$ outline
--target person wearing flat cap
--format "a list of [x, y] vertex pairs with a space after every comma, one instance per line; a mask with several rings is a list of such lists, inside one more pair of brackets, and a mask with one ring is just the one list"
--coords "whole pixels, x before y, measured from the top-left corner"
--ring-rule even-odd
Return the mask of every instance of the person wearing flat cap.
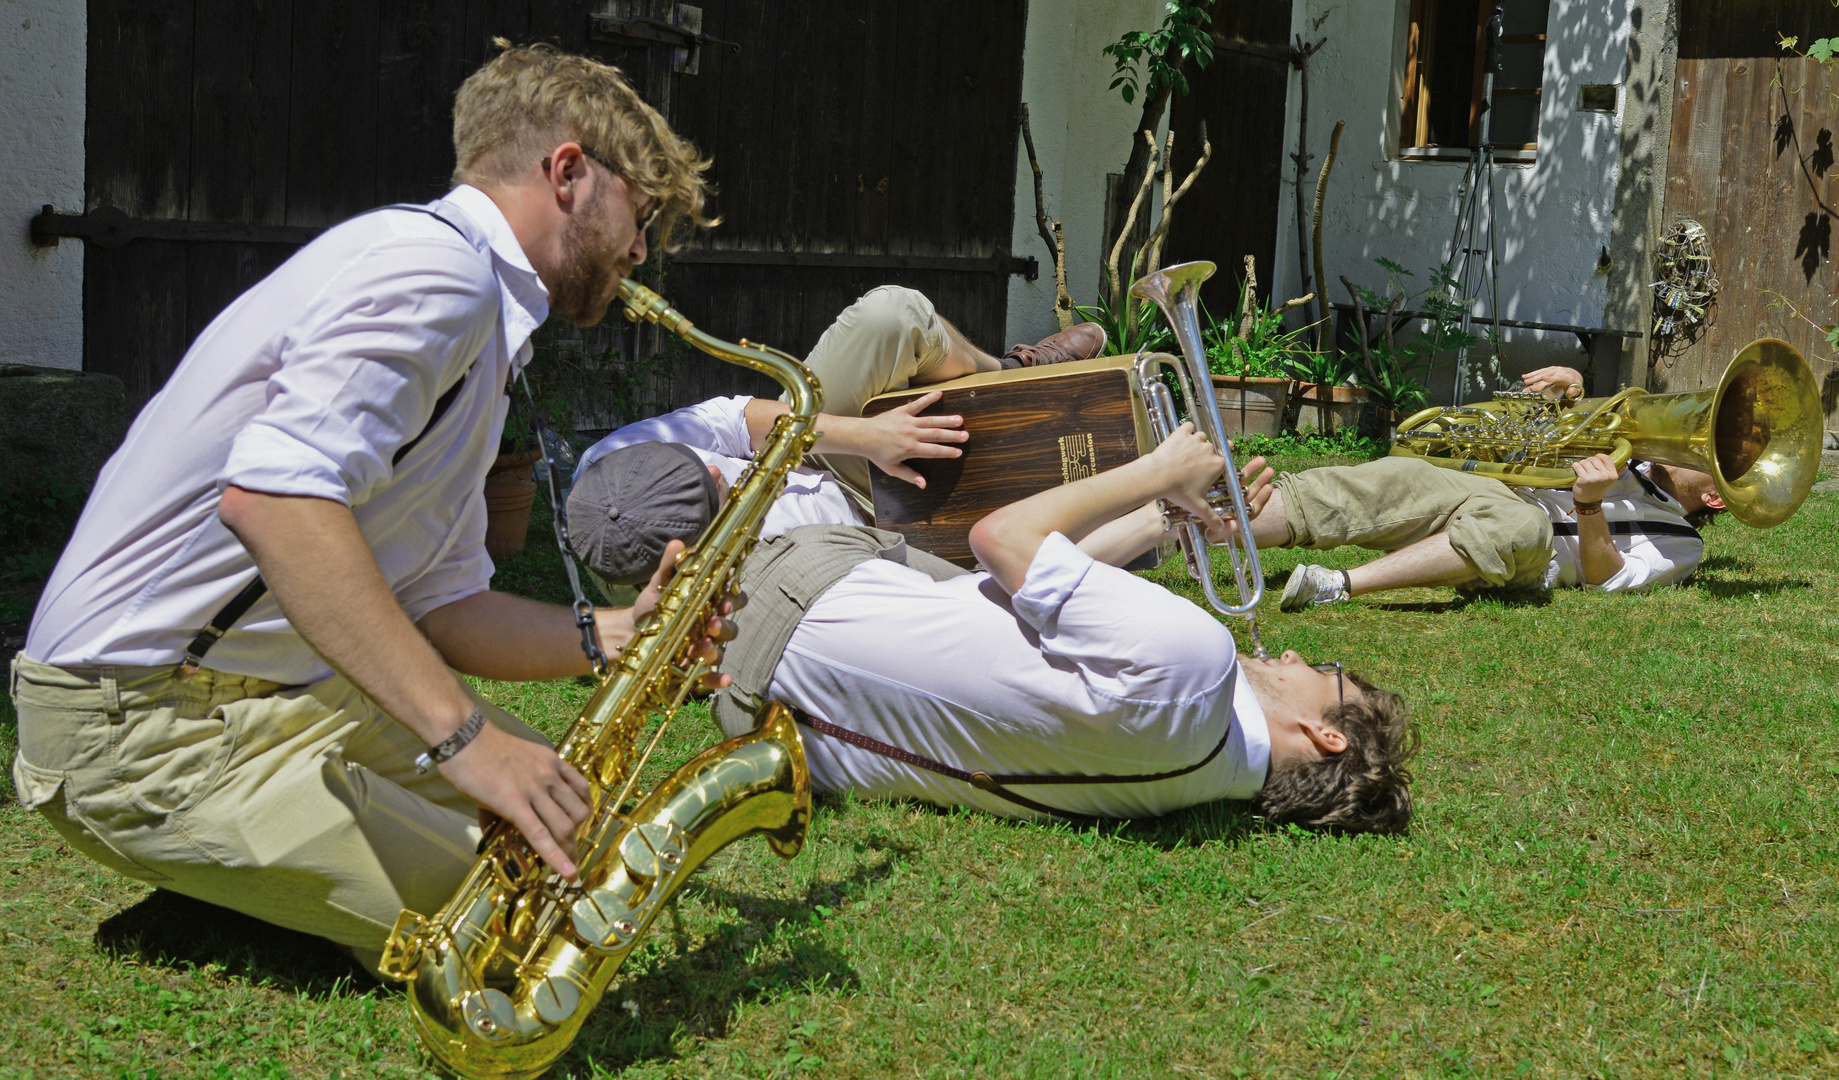
[[[919, 415], [940, 397], [936, 391], [873, 417], [861, 417], [862, 406], [875, 395], [999, 369], [1086, 359], [1099, 354], [1107, 343], [1103, 330], [1087, 322], [999, 358], [977, 348], [919, 292], [893, 285], [870, 290], [837, 317], [805, 360], [822, 388], [824, 410], [816, 425], [822, 436], [803, 465], [789, 473], [785, 488], [763, 523], [761, 535], [769, 538], [801, 525], [873, 523], [870, 466], [923, 487], [923, 478], [903, 462], [916, 457], [957, 457], [968, 437], [960, 417]], [[611, 600], [625, 604], [649, 575], [638, 552], [655, 553], [656, 543], [617, 555], [643, 531], [621, 522], [641, 500], [657, 515], [664, 534], [690, 542], [711, 521], [721, 493], [739, 479], [787, 404], [769, 399], [739, 396], [717, 398], [619, 428], [583, 452], [567, 509], [570, 536], [596, 539], [611, 560], [611, 574], [589, 568]], [[618, 471], [599, 468], [599, 462], [614, 450], [646, 444], [676, 446], [675, 451], [629, 456]], [[715, 482], [718, 497], [705, 513], [698, 500], [706, 480]], [[703, 478], [683, 466], [684, 454], [711, 474]]]
[[[900, 535], [861, 525], [793, 521], [821, 504], [794, 502], [776, 534], [759, 541], [740, 571], [751, 602], [734, 614], [738, 632], [718, 670], [732, 681], [712, 699], [715, 718], [730, 737], [749, 731], [760, 699], [785, 701], [799, 721], [814, 789], [971, 807], [1016, 817], [1148, 817], [1218, 799], [1247, 799], [1270, 820], [1343, 831], [1396, 832], [1406, 827], [1411, 809], [1405, 765], [1416, 744], [1402, 700], [1332, 663], [1307, 664], [1294, 651], [1266, 661], [1240, 655], [1221, 621], [1153, 582], [1118, 569], [1164, 537], [1159, 497], [1191, 509], [1217, 535], [1227, 527], [1203, 501], [1225, 462], [1186, 425], [1149, 455], [1113, 470], [1032, 496], [984, 518], [971, 532], [971, 546], [988, 572], [972, 574], [907, 545]], [[595, 574], [631, 580], [645, 567], [637, 555], [699, 532], [716, 505], [681, 444], [640, 443], [606, 452], [582, 475], [569, 509], [574, 552]], [[1255, 510], [1269, 498], [1271, 474], [1257, 458], [1245, 467], [1247, 501]]]

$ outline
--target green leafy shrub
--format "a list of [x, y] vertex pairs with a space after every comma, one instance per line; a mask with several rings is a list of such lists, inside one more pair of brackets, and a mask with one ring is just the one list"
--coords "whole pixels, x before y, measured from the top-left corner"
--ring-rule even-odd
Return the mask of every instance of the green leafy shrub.
[[41, 465], [35, 481], [22, 483], [9, 490], [0, 490], [0, 581], [27, 582], [42, 581], [48, 578], [73, 530], [87, 496], [85, 489], [62, 478], [59, 471], [48, 465]]
[[[1415, 276], [1395, 261], [1381, 258], [1374, 260], [1387, 274], [1384, 294], [1347, 281], [1358, 308], [1359, 354], [1355, 372], [1377, 406], [1402, 414], [1423, 408], [1429, 392], [1424, 381], [1437, 355], [1474, 347], [1483, 339], [1461, 327], [1463, 316], [1472, 310], [1469, 301], [1460, 295], [1460, 286], [1448, 264], [1430, 271], [1431, 285], [1412, 293], [1403, 279]], [[1381, 316], [1380, 332], [1375, 340], [1366, 340], [1365, 315], [1368, 310]], [[1416, 328], [1401, 343], [1399, 334], [1410, 326]], [[1407, 317], [1396, 313], [1407, 311], [1422, 312]]]
[[1247, 313], [1236, 322], [1212, 320], [1202, 304], [1203, 339], [1211, 372], [1215, 375], [1274, 378], [1297, 378], [1301, 381], [1318, 381], [1299, 378], [1298, 371], [1315, 373], [1321, 366], [1319, 356], [1308, 344], [1306, 335], [1314, 328], [1313, 324], [1286, 331], [1284, 313], [1267, 303], [1259, 307], [1247, 296], [1250, 282], [1241, 278], [1237, 310]]

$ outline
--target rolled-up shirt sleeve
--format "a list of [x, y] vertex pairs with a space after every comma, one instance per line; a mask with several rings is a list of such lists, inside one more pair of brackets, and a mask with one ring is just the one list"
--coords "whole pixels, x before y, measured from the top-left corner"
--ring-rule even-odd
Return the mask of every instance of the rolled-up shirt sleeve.
[[1584, 587], [1603, 592], [1636, 591], [1674, 584], [1691, 575], [1703, 558], [1703, 542], [1689, 537], [1656, 536], [1632, 545], [1621, 552], [1625, 558], [1622, 567], [1602, 583]]
[[745, 418], [746, 405], [753, 399], [747, 395], [710, 399], [663, 415], [625, 425], [597, 442], [582, 455], [576, 475], [608, 452], [644, 442], [678, 443], [700, 450], [733, 458], [750, 458], [753, 452]]
[[[235, 439], [218, 483], [274, 494], [314, 496], [356, 507], [391, 476], [395, 452], [424, 429], [441, 394], [461, 378], [493, 334], [501, 312], [500, 290], [489, 262], [458, 239], [401, 238], [390, 241], [390, 251], [366, 251], [325, 287], [311, 314], [274, 345], [275, 366], [266, 383], [267, 404]], [[431, 258], [428, 246], [444, 249]]]

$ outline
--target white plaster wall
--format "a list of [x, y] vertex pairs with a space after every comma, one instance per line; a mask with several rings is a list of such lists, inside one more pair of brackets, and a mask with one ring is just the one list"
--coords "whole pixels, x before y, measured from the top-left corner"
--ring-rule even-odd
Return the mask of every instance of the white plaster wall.
[[[1309, 168], [1303, 179], [1309, 200], [1336, 119], [1347, 120], [1323, 211], [1325, 272], [1334, 302], [1349, 300], [1339, 276], [1381, 290], [1386, 275], [1372, 260], [1385, 256], [1413, 271], [1412, 288], [1427, 286], [1430, 269], [1447, 261], [1456, 218], [1463, 163], [1400, 161], [1396, 152], [1408, 0], [1296, 0], [1292, 33], [1327, 41], [1310, 62]], [[1627, 62], [1628, 0], [1551, 0], [1536, 162], [1498, 165], [1495, 179], [1502, 318], [1603, 327], [1608, 278], [1596, 268], [1600, 252], [1610, 241], [1617, 163], [1619, 114], [1577, 110], [1580, 85], [1622, 82]], [[1552, 362], [1581, 367], [1585, 360], [1574, 335], [1508, 330], [1503, 351], [1506, 377]], [[1298, 287], [1292, 151], [1297, 139], [1298, 77], [1292, 73], [1276, 274], [1288, 296]], [[1454, 373], [1444, 369], [1433, 383], [1433, 395], [1449, 395]]]
[[65, 212], [83, 212], [86, 37], [86, 0], [0, 0], [0, 148], [0, 221], [0, 361], [76, 369], [82, 364], [82, 286], [83, 250], [81, 242], [67, 240], [52, 248], [39, 248], [29, 242], [28, 221], [46, 202]]
[[[1025, 45], [1022, 99], [1029, 108], [1037, 156], [1043, 172], [1043, 196], [1049, 221], [1061, 220], [1066, 240], [1068, 290], [1075, 304], [1095, 304], [1099, 282], [1106, 174], [1124, 170], [1134, 126], [1141, 117], [1141, 98], [1128, 107], [1110, 86], [1114, 62], [1100, 51], [1127, 31], [1159, 27], [1164, 11], [1159, 0], [1033, 0], [1029, 6]], [[979, 344], [1000, 349], [1019, 342], [1033, 342], [1057, 331], [1052, 257], [1037, 228], [1032, 174], [1025, 144], [1017, 140], [1015, 223], [1011, 249], [1016, 255], [1037, 257], [1042, 271], [1035, 282], [1011, 276], [1005, 342]]]

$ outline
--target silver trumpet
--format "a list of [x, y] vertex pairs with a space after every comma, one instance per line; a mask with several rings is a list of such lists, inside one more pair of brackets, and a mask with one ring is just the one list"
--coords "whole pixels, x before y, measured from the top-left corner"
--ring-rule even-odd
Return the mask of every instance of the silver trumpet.
[[[1171, 327], [1185, 358], [1185, 365], [1169, 354], [1138, 352], [1135, 368], [1136, 380], [1158, 445], [1182, 423], [1172, 396], [1158, 369], [1173, 370], [1198, 432], [1217, 447], [1224, 457], [1223, 482], [1208, 495], [1210, 506], [1236, 520], [1238, 532], [1219, 545], [1210, 544], [1201, 525], [1183, 511], [1163, 507], [1170, 514], [1190, 575], [1199, 582], [1210, 607], [1223, 614], [1248, 618], [1253, 657], [1268, 658], [1259, 630], [1256, 610], [1263, 597], [1264, 581], [1237, 468], [1225, 432], [1206, 359], [1197, 313], [1197, 289], [1216, 272], [1213, 262], [1196, 261], [1163, 268], [1131, 284], [1129, 294], [1156, 303]], [[1212, 548], [1225, 547], [1240, 598], [1237, 605], [1226, 604], [1215, 590], [1212, 569]]]

